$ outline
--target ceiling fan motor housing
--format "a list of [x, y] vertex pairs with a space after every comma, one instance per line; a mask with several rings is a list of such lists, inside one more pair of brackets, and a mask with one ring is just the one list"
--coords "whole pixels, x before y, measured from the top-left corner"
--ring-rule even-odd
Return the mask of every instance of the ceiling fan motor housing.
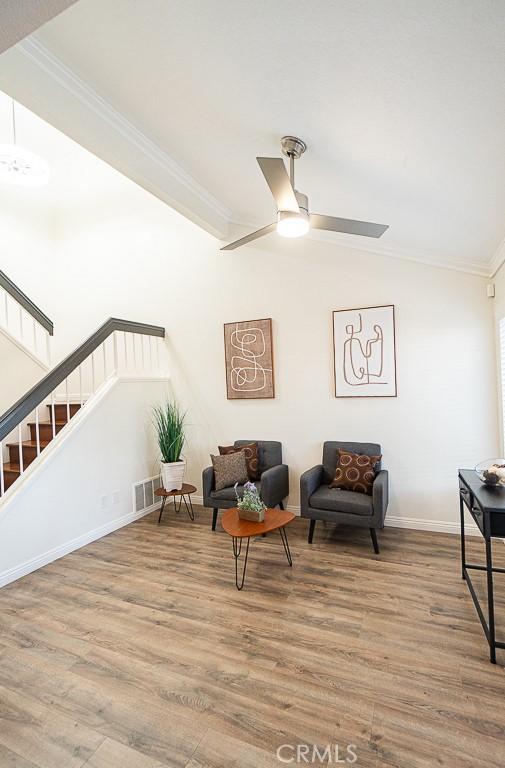
[[288, 157], [292, 157], [298, 160], [306, 150], [307, 146], [305, 142], [297, 137], [291, 136], [284, 136], [281, 140], [281, 150], [284, 155]]
[[300, 213], [282, 209], [278, 209], [278, 213], [290, 214], [298, 216], [302, 215], [308, 215], [309, 210], [308, 207], [308, 198], [305, 194], [300, 192], [297, 190], [293, 190], [300, 210]]
[[308, 198], [305, 194], [298, 191], [299, 190], [294, 190], [297, 201], [301, 212], [308, 214]]

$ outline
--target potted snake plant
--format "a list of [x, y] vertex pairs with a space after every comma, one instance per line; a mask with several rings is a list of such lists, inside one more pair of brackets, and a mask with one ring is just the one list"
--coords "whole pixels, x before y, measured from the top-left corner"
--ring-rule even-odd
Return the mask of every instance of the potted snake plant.
[[185, 413], [175, 401], [167, 401], [164, 405], [158, 406], [153, 409], [159, 449], [161, 456], [161, 474], [163, 486], [166, 491], [181, 490], [183, 483], [186, 466], [186, 462], [182, 457], [182, 451], [185, 440]]

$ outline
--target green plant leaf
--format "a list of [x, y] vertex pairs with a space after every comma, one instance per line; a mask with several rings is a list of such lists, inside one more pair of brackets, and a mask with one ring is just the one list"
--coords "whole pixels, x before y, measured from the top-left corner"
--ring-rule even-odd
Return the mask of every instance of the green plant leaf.
[[184, 430], [185, 424], [186, 412], [181, 411], [180, 406], [174, 401], [167, 401], [164, 405], [153, 407], [154, 422], [157, 432], [158, 444], [163, 463], [172, 463], [180, 460], [185, 440], [185, 435]]

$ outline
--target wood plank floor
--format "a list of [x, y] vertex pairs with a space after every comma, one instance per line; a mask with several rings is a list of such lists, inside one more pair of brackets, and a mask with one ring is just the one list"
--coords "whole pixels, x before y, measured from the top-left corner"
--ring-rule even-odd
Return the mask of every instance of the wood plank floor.
[[[473, 768], [477, 765], [500, 768], [505, 765], [505, 655], [500, 653], [498, 666], [489, 665], [487, 647], [469, 595], [460, 577], [458, 537], [388, 528], [380, 535], [381, 555], [374, 557], [367, 532], [318, 524], [312, 547], [306, 543], [307, 521], [295, 520], [288, 529], [295, 567], [288, 568], [278, 534], [252, 541], [245, 589], [240, 594], [235, 588], [230, 538], [220, 530], [211, 533], [209, 512], [197, 507], [195, 522], [170, 510], [159, 527], [155, 514], [106, 537], [0, 590], [0, 768], [145, 768], [268, 768], [282, 765], [275, 753], [282, 744], [333, 745], [339, 745], [342, 761], [348, 744], [354, 744], [359, 768]], [[505, 637], [505, 577], [497, 576], [497, 617]], [[473, 559], [482, 555], [482, 541], [473, 538], [468, 546]], [[505, 565], [505, 545], [495, 544], [496, 562]], [[281, 755], [287, 760], [294, 754], [288, 747]]]

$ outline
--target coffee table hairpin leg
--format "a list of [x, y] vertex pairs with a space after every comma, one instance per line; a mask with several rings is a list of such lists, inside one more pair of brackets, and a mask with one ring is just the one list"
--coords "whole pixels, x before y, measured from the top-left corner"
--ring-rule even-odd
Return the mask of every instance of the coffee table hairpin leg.
[[247, 543], [245, 557], [241, 581], [239, 586], [238, 571], [238, 560], [240, 556], [242, 548], [242, 538], [232, 537], [233, 552], [235, 560], [235, 576], [236, 586], [239, 591], [243, 589], [244, 583], [249, 551], [250, 537], [247, 538]]
[[280, 527], [279, 531], [286, 555], [289, 566], [292, 567], [292, 559], [291, 555], [286, 531], [284, 527]]

